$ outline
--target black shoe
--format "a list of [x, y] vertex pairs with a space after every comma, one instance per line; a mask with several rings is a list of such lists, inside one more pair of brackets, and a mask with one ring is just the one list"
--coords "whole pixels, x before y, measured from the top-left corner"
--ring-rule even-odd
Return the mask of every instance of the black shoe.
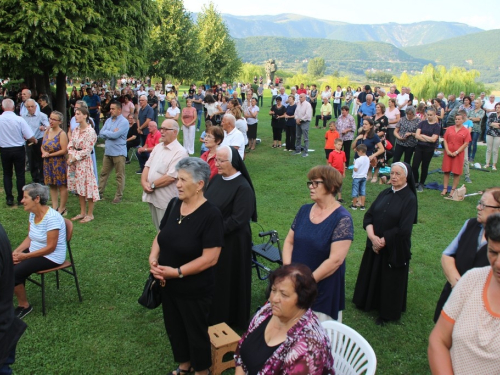
[[339, 203], [343, 204], [344, 202], [345, 201], [341, 198], [337, 200]]
[[378, 317], [375, 322], [376, 325], [383, 326], [389, 321], [381, 317]]
[[6, 204], [9, 206], [13, 206], [14, 204], [14, 200], [12, 199], [7, 199]]
[[135, 174], [142, 175], [142, 170], [139, 170], [135, 172], [137, 173]]
[[360, 206], [360, 210], [365, 210], [365, 206]]
[[18, 318], [22, 319], [31, 312], [32, 312], [33, 309], [31, 305], [30, 305], [26, 308], [25, 308], [18, 306], [15, 310], [15, 314]]
[[130, 160], [126, 160], [125, 163], [125, 164], [129, 164], [132, 162]]

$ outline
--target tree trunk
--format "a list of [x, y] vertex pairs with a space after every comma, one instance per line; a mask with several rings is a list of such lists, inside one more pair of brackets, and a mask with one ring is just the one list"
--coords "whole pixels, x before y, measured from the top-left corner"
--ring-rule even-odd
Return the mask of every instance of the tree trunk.
[[113, 77], [111, 77], [110, 84], [110, 89], [114, 91], [116, 87], [116, 79], [113, 75]]
[[63, 130], [67, 131], [68, 118], [67, 107], [67, 102], [66, 79], [66, 74], [63, 72], [58, 72], [56, 79], [56, 98], [54, 104], [54, 109], [60, 111], [64, 116], [63, 125]]

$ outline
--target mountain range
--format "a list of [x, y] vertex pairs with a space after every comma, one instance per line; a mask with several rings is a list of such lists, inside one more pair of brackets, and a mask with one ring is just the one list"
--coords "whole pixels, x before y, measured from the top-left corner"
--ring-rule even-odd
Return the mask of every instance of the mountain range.
[[370, 41], [390, 43], [398, 47], [403, 47], [427, 44], [455, 37], [479, 32], [484, 30], [461, 23], [449, 22], [429, 21], [407, 24], [392, 23], [378, 24], [352, 24], [343, 22], [323, 20], [289, 13], [271, 16], [238, 16], [227, 14], [221, 14], [233, 38], [243, 38], [255, 36], [266, 36], [296, 38], [320, 38], [356, 42], [366, 42]]

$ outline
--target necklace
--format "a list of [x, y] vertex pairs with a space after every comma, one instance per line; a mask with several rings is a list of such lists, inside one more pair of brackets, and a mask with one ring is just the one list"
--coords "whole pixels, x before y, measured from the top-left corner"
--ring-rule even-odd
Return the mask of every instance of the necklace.
[[184, 219], [188, 216], [190, 215], [184, 215], [180, 214], [180, 218], [179, 219], [178, 224], [181, 224]]
[[311, 221], [314, 220], [315, 217], [320, 216], [326, 211], [329, 211], [335, 204], [335, 202], [333, 202], [333, 204], [328, 207], [327, 207], [324, 209], [320, 209], [319, 206], [316, 205], [317, 209], [321, 210], [321, 213], [317, 215], [317, 216], [313, 214], [313, 210], [311, 210]]

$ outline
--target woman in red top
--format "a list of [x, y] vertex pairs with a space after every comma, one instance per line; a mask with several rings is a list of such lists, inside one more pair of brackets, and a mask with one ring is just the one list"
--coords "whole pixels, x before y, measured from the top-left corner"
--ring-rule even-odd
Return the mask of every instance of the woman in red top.
[[207, 128], [205, 138], [205, 146], [209, 150], [202, 154], [200, 158], [208, 163], [211, 172], [209, 182], [214, 176], [218, 174], [218, 170], [215, 164], [216, 152], [218, 147], [222, 142], [224, 138], [224, 132], [221, 127], [217, 126], [212, 126]]
[[444, 145], [445, 151], [443, 159], [442, 168], [444, 175], [442, 196], [446, 196], [451, 171], [453, 174], [453, 179], [452, 188], [450, 192], [450, 197], [452, 196], [459, 183], [460, 175], [462, 174], [464, 162], [464, 151], [471, 139], [469, 130], [463, 126], [464, 119], [462, 115], [457, 113], [455, 120], [455, 126], [448, 127], [444, 136]]

